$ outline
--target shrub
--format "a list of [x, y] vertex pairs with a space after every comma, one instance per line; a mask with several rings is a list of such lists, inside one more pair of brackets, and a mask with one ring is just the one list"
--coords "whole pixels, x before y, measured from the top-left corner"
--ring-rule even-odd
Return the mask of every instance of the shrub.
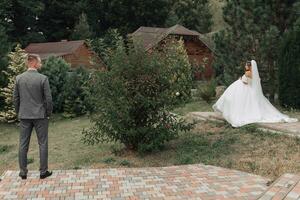
[[86, 113], [87, 111], [87, 105], [88, 101], [87, 99], [88, 91], [87, 85], [89, 77], [89, 72], [83, 68], [78, 68], [73, 71], [68, 73], [67, 80], [64, 86], [64, 105], [63, 109], [64, 111], [63, 116], [66, 117], [74, 117], [82, 115]]
[[216, 85], [217, 87], [216, 81], [212, 79], [212, 80], [207, 81], [202, 84], [199, 84], [196, 95], [197, 96], [202, 99], [208, 103], [212, 103], [210, 102], [215, 98], [216, 94]]
[[299, 54], [300, 50], [300, 21], [299, 19], [294, 28], [287, 33], [284, 38], [279, 59], [279, 100], [281, 105], [294, 108], [300, 108], [300, 58]]
[[177, 137], [179, 131], [184, 131], [190, 128], [182, 119], [178, 119], [175, 115], [169, 112], [177, 106], [186, 102], [191, 98], [191, 86], [192, 82], [191, 69], [188, 58], [183, 46], [183, 42], [172, 41], [161, 50], [154, 50], [150, 53], [145, 52], [145, 50], [138, 45], [129, 45], [125, 48], [124, 41], [118, 41], [116, 50], [111, 54], [111, 58], [108, 63], [110, 71], [96, 73], [91, 82], [93, 86], [92, 99], [93, 99], [95, 112], [91, 117], [93, 124], [91, 128], [83, 131], [84, 136], [83, 141], [89, 144], [103, 142], [116, 141], [120, 142], [132, 150], [146, 149], [148, 151], [161, 148], [165, 142]]
[[68, 71], [70, 71], [70, 65], [63, 60], [62, 58], [51, 57], [46, 60], [41, 69], [41, 73], [47, 76], [48, 77], [51, 90], [52, 94], [53, 102], [54, 112], [63, 112], [63, 110], [65, 99], [64, 90], [64, 86], [67, 81]]
[[109, 59], [110, 59], [110, 55], [113, 50], [114, 52], [117, 43], [121, 38], [121, 36], [117, 29], [108, 29], [105, 34], [101, 37], [99, 37], [88, 40], [87, 41], [92, 50], [97, 53], [97, 54], [106, 64]]

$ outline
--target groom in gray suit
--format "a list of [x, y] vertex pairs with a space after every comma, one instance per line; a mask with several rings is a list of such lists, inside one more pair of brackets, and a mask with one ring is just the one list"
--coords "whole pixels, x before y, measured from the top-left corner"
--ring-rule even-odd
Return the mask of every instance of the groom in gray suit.
[[27, 64], [28, 70], [16, 77], [16, 80], [14, 92], [14, 105], [20, 121], [20, 133], [19, 156], [19, 163], [20, 171], [19, 176], [23, 179], [27, 179], [27, 175], [28, 171], [27, 166], [27, 155], [29, 147], [30, 139], [33, 128], [35, 128], [39, 145], [40, 163], [40, 178], [43, 179], [52, 175], [52, 172], [48, 172], [48, 121], [52, 111], [52, 98], [48, 78], [37, 71], [42, 65], [39, 55], [33, 54], [28, 55]]

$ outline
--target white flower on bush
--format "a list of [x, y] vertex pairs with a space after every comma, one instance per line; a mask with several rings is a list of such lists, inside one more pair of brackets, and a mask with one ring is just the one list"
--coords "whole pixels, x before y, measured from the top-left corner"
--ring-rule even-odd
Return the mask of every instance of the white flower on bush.
[[178, 96], [181, 94], [178, 92], [176, 92], [175, 95]]

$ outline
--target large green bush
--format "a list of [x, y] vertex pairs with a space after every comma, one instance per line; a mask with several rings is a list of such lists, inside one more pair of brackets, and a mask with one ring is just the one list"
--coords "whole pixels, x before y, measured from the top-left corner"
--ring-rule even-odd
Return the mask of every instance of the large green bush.
[[92, 96], [95, 112], [91, 117], [93, 124], [91, 128], [83, 131], [84, 136], [83, 139], [85, 143], [92, 144], [101, 142], [118, 141], [126, 145], [126, 147], [134, 150], [147, 151], [154, 150], [162, 147], [164, 143], [176, 137], [179, 131], [183, 130], [187, 130], [190, 126], [170, 112], [175, 107], [188, 101], [191, 97], [191, 87], [192, 81], [190, 64], [182, 42], [173, 41], [162, 50], [155, 50], [150, 53], [145, 52], [143, 48], [131, 45], [126, 47], [121, 39], [117, 46], [116, 51], [111, 54], [111, 58], [108, 63], [110, 70], [95, 74], [91, 82], [93, 89]]
[[63, 115], [66, 117], [74, 117], [82, 115], [86, 113], [88, 108], [88, 102], [87, 98], [89, 90], [88, 85], [89, 76], [89, 72], [83, 68], [78, 68], [73, 71], [68, 73], [67, 81], [66, 82], [64, 86], [64, 108], [63, 106], [64, 111]]
[[92, 89], [88, 87], [88, 83], [90, 75], [90, 72], [82, 67], [74, 69], [71, 69], [70, 65], [63, 60], [62, 58], [50, 57], [44, 64], [41, 70], [41, 73], [45, 74], [49, 79], [52, 95], [53, 96], [54, 112], [59, 113], [63, 113], [63, 117], [74, 117], [82, 115], [88, 112], [86, 111], [92, 110], [92, 106], [89, 100], [89, 94]]
[[279, 59], [279, 98], [281, 105], [294, 108], [300, 108], [300, 58], [299, 54], [300, 50], [300, 18], [296, 24], [295, 24], [294, 28], [287, 33], [284, 38]]
[[58, 113], [59, 112], [63, 112], [63, 109], [65, 100], [64, 89], [64, 85], [66, 84], [68, 76], [68, 71], [70, 71], [70, 65], [67, 63], [61, 58], [53, 57], [51, 57], [46, 60], [41, 69], [41, 73], [47, 76], [48, 77], [51, 89], [53, 101], [54, 112]]

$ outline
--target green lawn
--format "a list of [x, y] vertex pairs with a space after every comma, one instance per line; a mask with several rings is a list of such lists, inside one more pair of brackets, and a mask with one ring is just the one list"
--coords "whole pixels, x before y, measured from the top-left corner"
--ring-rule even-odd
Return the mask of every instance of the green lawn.
[[192, 101], [192, 102], [187, 104], [183, 107], [178, 108], [174, 110], [174, 112], [181, 115], [185, 115], [190, 112], [206, 112], [213, 111], [212, 108], [213, 103], [209, 104], [203, 101]]
[[[234, 129], [225, 123], [219, 123], [207, 122], [198, 124], [193, 131], [186, 134], [182, 133], [179, 138], [168, 143], [163, 151], [142, 156], [130, 151], [124, 150], [121, 144], [100, 144], [93, 146], [87, 146], [81, 142], [81, 132], [83, 128], [89, 127], [90, 123], [87, 117], [83, 117], [72, 119], [64, 119], [56, 116], [51, 120], [49, 132], [49, 169], [56, 169], [102, 168], [103, 167], [138, 167], [179, 165], [183, 164], [202, 163], [236, 169], [253, 173], [272, 178], [274, 178], [285, 172], [289, 172], [300, 173], [300, 165], [299, 161], [300, 153], [300, 139], [299, 139], [258, 131], [255, 126], [247, 126], [243, 128]], [[0, 124], [0, 174], [9, 169], [14, 170], [18, 170], [18, 127], [11, 125]], [[29, 152], [29, 170], [37, 170], [39, 163], [38, 147], [35, 133], [33, 134]], [[206, 111], [211, 110], [211, 105], [201, 102], [192, 102], [183, 108], [179, 108], [174, 111], [179, 114], [184, 114], [191, 111]]]

